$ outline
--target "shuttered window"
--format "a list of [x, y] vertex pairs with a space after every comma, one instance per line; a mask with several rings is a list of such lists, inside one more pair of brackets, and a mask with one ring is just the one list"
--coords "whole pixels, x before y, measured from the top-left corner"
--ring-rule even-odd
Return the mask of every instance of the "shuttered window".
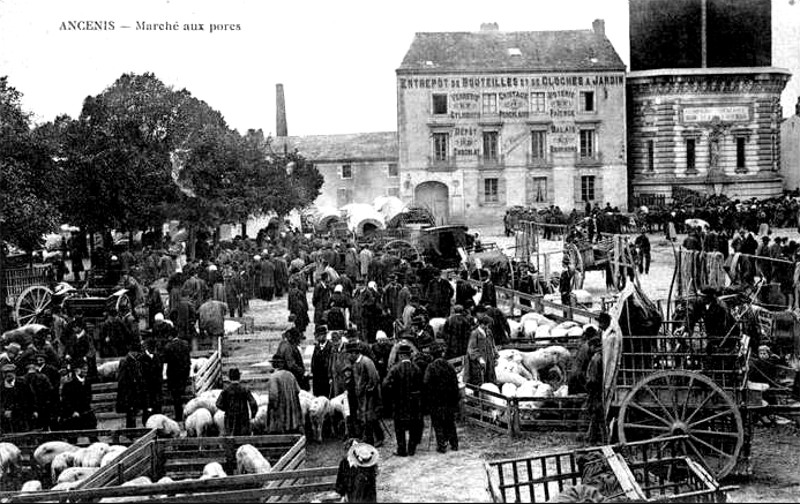
[[548, 202], [547, 183], [547, 177], [526, 177], [526, 204], [531, 205], [539, 205]]
[[503, 205], [506, 201], [506, 183], [504, 177], [494, 174], [490, 174], [484, 176], [479, 179], [478, 198], [481, 205], [485, 204], [490, 205]]

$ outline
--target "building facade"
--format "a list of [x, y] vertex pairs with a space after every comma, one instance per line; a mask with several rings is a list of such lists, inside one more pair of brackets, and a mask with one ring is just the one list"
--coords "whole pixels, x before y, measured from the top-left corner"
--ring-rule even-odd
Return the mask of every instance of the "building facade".
[[589, 202], [622, 207], [627, 205], [627, 175], [625, 145], [625, 67], [604, 32], [604, 23], [598, 19], [591, 30], [544, 32], [500, 32], [495, 25], [483, 25], [480, 32], [460, 33], [417, 33], [397, 73], [398, 134], [401, 198], [407, 202], [430, 208], [439, 223], [464, 223], [470, 225], [499, 225], [507, 207], [517, 205], [544, 207], [555, 205], [565, 212]]
[[378, 196], [392, 196], [399, 197], [400, 178], [399, 174], [397, 134], [393, 132], [378, 132], [372, 133], [276, 137], [273, 145], [276, 150], [282, 150], [284, 143], [290, 150], [296, 148], [305, 158], [311, 160], [325, 179], [320, 194], [313, 204], [319, 208], [339, 208], [350, 203], [361, 203], [372, 204]]
[[769, 0], [738, 2], [730, 0], [630, 0], [631, 71], [628, 75], [628, 162], [632, 196], [665, 195], [669, 201], [673, 187], [683, 187], [706, 193], [724, 194], [732, 198], [769, 197], [780, 195], [783, 189], [781, 173], [781, 94], [791, 76], [787, 70], [771, 67], [771, 13]]

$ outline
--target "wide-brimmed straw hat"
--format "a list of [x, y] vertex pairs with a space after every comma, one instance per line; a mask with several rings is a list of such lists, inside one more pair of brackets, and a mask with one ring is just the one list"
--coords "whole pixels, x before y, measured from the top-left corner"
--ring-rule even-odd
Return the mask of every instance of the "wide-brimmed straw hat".
[[379, 459], [379, 452], [374, 446], [364, 443], [354, 442], [348, 452], [347, 458], [351, 466], [366, 467], [371, 467], [377, 464]]

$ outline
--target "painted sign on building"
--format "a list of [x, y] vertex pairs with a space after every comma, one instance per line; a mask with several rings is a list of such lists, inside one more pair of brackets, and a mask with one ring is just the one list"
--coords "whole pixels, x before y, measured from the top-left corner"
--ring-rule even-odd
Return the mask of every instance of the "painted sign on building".
[[474, 119], [480, 117], [480, 96], [478, 93], [464, 92], [458, 92], [449, 94], [449, 100], [450, 106], [449, 117], [453, 119]]
[[715, 117], [724, 122], [749, 121], [749, 107], [745, 106], [718, 106], [714, 107], [687, 107], [683, 109], [683, 121], [686, 123], [692, 123], [711, 122]]
[[527, 92], [513, 91], [508, 92], [503, 92], [499, 93], [500, 107], [499, 113], [501, 118], [527, 118], [529, 114], [528, 105], [529, 96]]
[[479, 132], [477, 128], [473, 127], [456, 127], [453, 131], [453, 139], [454, 155], [457, 157], [472, 157], [480, 155]]

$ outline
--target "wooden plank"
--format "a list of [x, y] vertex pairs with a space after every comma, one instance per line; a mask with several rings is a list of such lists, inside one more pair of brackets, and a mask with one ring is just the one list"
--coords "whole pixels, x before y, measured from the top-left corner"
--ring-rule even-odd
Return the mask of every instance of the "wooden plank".
[[244, 490], [239, 490], [201, 494], [195, 494], [183, 496], [168, 497], [157, 499], [160, 502], [177, 504], [182, 503], [189, 504], [227, 502], [263, 502], [263, 499], [278, 496], [297, 496], [327, 491], [335, 489], [335, 481], [319, 483], [311, 483], [307, 484], [281, 487], [272, 487]]
[[225, 438], [221, 437], [214, 437], [210, 438], [206, 437], [186, 438], [158, 439], [157, 443], [162, 444], [167, 448], [182, 446], [180, 447], [192, 446], [196, 447], [212, 445], [221, 445], [223, 439], [231, 439], [234, 444], [249, 444], [265, 446], [279, 445], [284, 444], [287, 448], [295, 445], [303, 436], [299, 434], [271, 434], [260, 436], [230, 436]]

